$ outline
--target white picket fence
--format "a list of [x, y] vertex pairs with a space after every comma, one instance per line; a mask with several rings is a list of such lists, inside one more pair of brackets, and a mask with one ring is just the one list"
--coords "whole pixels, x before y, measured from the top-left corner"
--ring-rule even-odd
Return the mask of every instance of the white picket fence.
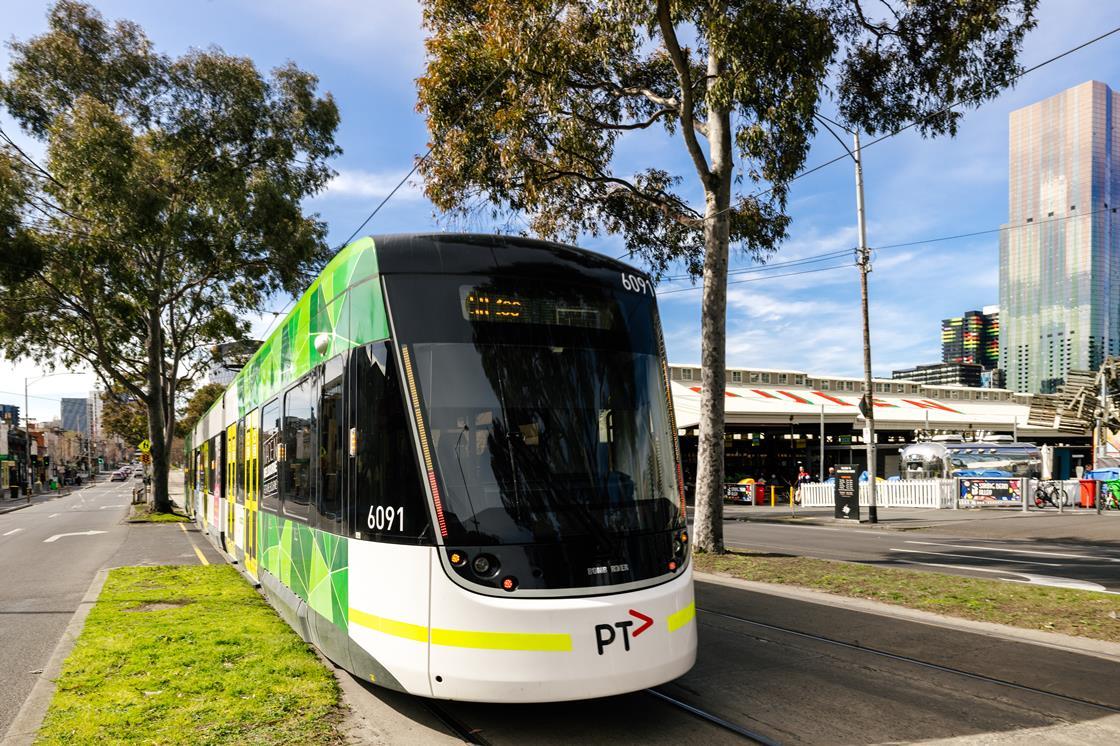
[[[920, 508], [953, 508], [956, 497], [956, 481], [951, 479], [941, 480], [916, 480], [876, 482], [876, 502], [879, 507]], [[807, 507], [830, 507], [834, 505], [834, 484], [809, 483], [800, 487], [801, 505]], [[869, 505], [865, 482], [860, 482], [860, 505], [865, 506]]]

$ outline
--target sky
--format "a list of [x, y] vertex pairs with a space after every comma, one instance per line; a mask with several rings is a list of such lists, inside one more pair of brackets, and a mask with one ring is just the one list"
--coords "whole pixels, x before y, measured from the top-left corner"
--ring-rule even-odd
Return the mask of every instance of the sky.
[[[994, 100], [968, 112], [956, 138], [923, 139], [913, 130], [866, 148], [863, 155], [868, 242], [875, 249], [870, 283], [873, 371], [888, 378], [891, 370], [940, 360], [940, 319], [998, 302], [998, 236], [995, 232], [965, 239], [929, 242], [933, 238], [998, 229], [1007, 218], [1008, 114], [1090, 78], [1120, 86], [1120, 37], [1119, 33], [1027, 75]], [[343, 241], [398, 182], [429, 142], [424, 120], [416, 110], [415, 82], [425, 63], [420, 6], [409, 0], [230, 0], [226, 2], [99, 0], [93, 3], [108, 20], [127, 18], [140, 24], [161, 52], [174, 55], [214, 44], [229, 53], [248, 56], [264, 71], [290, 60], [316, 75], [338, 103], [342, 119], [336, 137], [344, 152], [332, 163], [339, 176], [305, 206], [327, 221], [331, 246]], [[862, 375], [858, 271], [843, 258], [830, 262], [745, 274], [729, 287], [727, 356], [729, 366], [793, 369], [823, 375]], [[790, 232], [771, 264], [856, 246], [854, 179], [851, 161], [842, 160], [794, 182], [790, 193]], [[1074, 47], [1120, 24], [1120, 6], [1095, 0], [1041, 0], [1037, 27], [1026, 39], [1020, 61], [1028, 67]], [[699, 361], [699, 290], [680, 282], [663, 284], [659, 298], [669, 361], [680, 364]], [[419, 184], [408, 184], [364, 230], [366, 234], [438, 230], [449, 226], [423, 197]], [[623, 173], [654, 165], [695, 178], [680, 138], [645, 132], [619, 146], [617, 169]], [[58, 417], [60, 396], [84, 396], [94, 386], [92, 373], [48, 377], [31, 385], [30, 413], [37, 420]], [[0, 0], [0, 38], [21, 40], [46, 31], [47, 2]], [[0, 403], [23, 405], [23, 379], [43, 374], [41, 364], [0, 360]], [[809, 168], [844, 153], [831, 135], [820, 132], [805, 164]], [[582, 241], [583, 247], [617, 257], [622, 251], [619, 237], [601, 236]], [[34, 155], [43, 153], [42, 145], [22, 136], [14, 122], [0, 111], [0, 124]], [[6, 75], [10, 57], [7, 47], [0, 48], [0, 75]], [[263, 333], [273, 316], [253, 319], [254, 332]], [[745, 256], [732, 256], [732, 269], [753, 266]], [[831, 270], [780, 277], [797, 270], [835, 267]], [[835, 107], [826, 99], [821, 112], [830, 115]], [[286, 306], [288, 298], [276, 298], [274, 308]]]

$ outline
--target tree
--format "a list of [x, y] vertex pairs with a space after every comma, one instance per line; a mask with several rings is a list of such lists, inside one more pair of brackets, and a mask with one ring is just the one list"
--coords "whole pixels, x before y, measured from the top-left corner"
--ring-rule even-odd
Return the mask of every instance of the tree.
[[222, 384], [213, 383], [202, 386], [194, 392], [188, 401], [179, 423], [178, 431], [179, 437], [184, 437], [192, 430], [199, 420], [212, 405], [216, 401], [223, 395], [225, 388]]
[[147, 409], [143, 402], [118, 387], [110, 391], [105, 391], [100, 394], [102, 401], [102, 421], [105, 431], [118, 436], [123, 439], [130, 449], [135, 449], [139, 443], [149, 436], [148, 416]]
[[290, 63], [263, 76], [249, 59], [228, 55], [219, 49], [193, 50], [176, 59], [157, 53], [139, 26], [123, 20], [110, 26], [93, 8], [73, 0], [61, 0], [49, 10], [49, 31], [28, 41], [12, 41], [9, 76], [0, 81], [0, 101], [28, 135], [46, 143], [46, 163], [35, 163], [9, 141], [0, 156], [0, 348], [8, 357], [31, 356], [48, 363], [91, 365], [109, 389], [117, 387], [144, 403], [149, 421], [156, 510], [169, 510], [167, 479], [178, 389], [206, 363], [205, 349], [219, 340], [245, 337], [241, 311], [260, 309], [270, 292], [299, 292], [327, 260], [324, 223], [301, 210], [302, 199], [319, 191], [333, 174], [326, 161], [339, 152], [333, 140], [339, 114], [331, 96], [317, 94], [317, 79]]
[[[421, 165], [427, 195], [438, 208], [463, 217], [484, 210], [526, 214], [533, 231], [544, 237], [575, 241], [581, 234], [620, 233], [629, 252], [659, 277], [676, 262], [703, 281], [701, 345], [702, 385], [694, 536], [697, 549], [721, 552], [727, 271], [731, 244], [761, 260], [770, 255], [785, 237], [790, 219], [784, 211], [790, 182], [804, 165], [823, 99], [831, 99], [848, 127], [873, 133], [891, 131], [915, 120], [922, 135], [955, 134], [961, 113], [948, 104], [976, 105], [1014, 81], [1021, 41], [1032, 25], [1036, 0], [879, 0], [870, 16], [859, 0], [572, 0], [565, 2], [425, 0], [428, 64], [418, 83], [419, 107], [426, 115], [434, 151]], [[623, 172], [614, 159], [620, 141], [646, 133], [647, 167]], [[677, 151], [649, 137], [656, 127], [666, 132]]]

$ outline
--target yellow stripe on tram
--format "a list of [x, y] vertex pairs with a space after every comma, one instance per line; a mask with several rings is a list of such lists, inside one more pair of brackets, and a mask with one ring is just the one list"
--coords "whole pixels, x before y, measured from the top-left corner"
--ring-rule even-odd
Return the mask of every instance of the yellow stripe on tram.
[[[563, 633], [522, 633], [488, 632], [432, 628], [430, 632], [430, 642], [436, 645], [477, 649], [555, 652], [570, 652], [572, 648], [571, 636]], [[348, 620], [366, 628], [394, 636], [421, 642], [429, 642], [429, 627], [407, 623], [376, 616], [350, 607]]]
[[694, 619], [695, 615], [695, 602], [693, 601], [685, 607], [670, 615], [667, 619], [667, 627], [670, 633], [675, 631]]
[[438, 645], [467, 648], [505, 650], [559, 652], [570, 652], [572, 648], [571, 635], [559, 633], [520, 633], [478, 632], [441, 629], [432, 629], [432, 643]]
[[390, 635], [427, 643], [429, 636], [427, 627], [398, 621], [376, 616], [350, 607], [349, 612], [349, 620], [364, 627]]

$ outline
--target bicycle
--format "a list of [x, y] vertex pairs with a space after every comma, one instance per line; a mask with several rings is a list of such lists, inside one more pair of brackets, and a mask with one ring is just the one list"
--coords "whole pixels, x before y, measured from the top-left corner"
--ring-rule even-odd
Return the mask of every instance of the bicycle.
[[1097, 512], [1099, 513], [1105, 510], [1120, 510], [1120, 479], [1102, 482], [1100, 491], [1097, 502]]
[[1060, 480], [1047, 480], [1039, 482], [1034, 494], [1034, 502], [1036, 507], [1043, 508], [1047, 503], [1053, 507], [1060, 509], [1068, 497], [1067, 493], [1064, 486]]

